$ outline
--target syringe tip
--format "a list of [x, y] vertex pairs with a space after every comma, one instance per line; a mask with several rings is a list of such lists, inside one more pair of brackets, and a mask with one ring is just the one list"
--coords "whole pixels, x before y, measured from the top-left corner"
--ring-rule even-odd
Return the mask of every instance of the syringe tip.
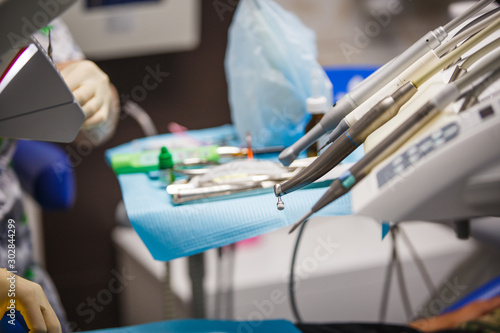
[[314, 212], [310, 211], [299, 220], [295, 223], [289, 232], [290, 235], [293, 232], [300, 226], [310, 218], [313, 213]]

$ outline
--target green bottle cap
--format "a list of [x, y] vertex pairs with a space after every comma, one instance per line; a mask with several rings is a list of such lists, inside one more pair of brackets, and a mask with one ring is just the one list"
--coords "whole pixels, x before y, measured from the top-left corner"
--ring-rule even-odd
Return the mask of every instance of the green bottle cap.
[[49, 35], [49, 31], [54, 29], [52, 25], [48, 25], [44, 27], [39, 30], [43, 35], [47, 36]]
[[173, 168], [173, 161], [172, 156], [166, 147], [162, 147], [159, 156], [159, 168], [160, 170], [164, 169]]

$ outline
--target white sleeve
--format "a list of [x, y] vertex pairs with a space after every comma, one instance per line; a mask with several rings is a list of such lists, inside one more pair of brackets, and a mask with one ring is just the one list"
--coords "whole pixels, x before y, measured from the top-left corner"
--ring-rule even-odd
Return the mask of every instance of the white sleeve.
[[[52, 53], [52, 57], [55, 63], [62, 63], [70, 61], [81, 60], [85, 59], [85, 57], [79, 46], [75, 42], [69, 30], [65, 24], [60, 18], [56, 18], [49, 24], [52, 26], [51, 33]], [[49, 42], [48, 35], [39, 31], [34, 36], [47, 51]]]

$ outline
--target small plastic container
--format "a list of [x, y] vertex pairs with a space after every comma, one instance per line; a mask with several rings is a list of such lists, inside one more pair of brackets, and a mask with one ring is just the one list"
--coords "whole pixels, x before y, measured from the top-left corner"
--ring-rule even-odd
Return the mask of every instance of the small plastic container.
[[170, 184], [175, 181], [175, 176], [173, 172], [173, 160], [172, 156], [166, 147], [162, 147], [158, 158], [159, 162], [158, 166], [159, 170], [159, 178], [161, 187], [166, 187]]

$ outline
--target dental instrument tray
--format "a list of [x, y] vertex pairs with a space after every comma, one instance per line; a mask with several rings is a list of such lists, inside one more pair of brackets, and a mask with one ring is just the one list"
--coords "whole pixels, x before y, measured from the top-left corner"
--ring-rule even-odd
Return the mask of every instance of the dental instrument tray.
[[[116, 174], [121, 190], [127, 214], [132, 226], [147, 247], [154, 259], [165, 261], [198, 253], [208, 249], [220, 247], [276, 230], [290, 225], [308, 208], [324, 194], [325, 188], [309, 188], [287, 195], [286, 210], [278, 211], [273, 201], [274, 194], [256, 191], [243, 197], [229, 196], [221, 200], [198, 201], [187, 204], [175, 205], [161, 186], [145, 172]], [[226, 138], [236, 138], [236, 132], [231, 124], [218, 127], [186, 132], [198, 140], [211, 144], [237, 146], [238, 142]], [[159, 142], [165, 143], [177, 139], [173, 134], [164, 134], [156, 136], [137, 139], [106, 151], [107, 164], [115, 154], [129, 153], [147, 149], [156, 149], [153, 145]], [[337, 216], [351, 214], [350, 193], [318, 212], [318, 216]], [[361, 148], [356, 154], [350, 156], [344, 163], [353, 163], [364, 154]], [[265, 159], [278, 162], [277, 153], [263, 155]]]
[[[184, 180], [172, 184], [167, 187], [167, 193], [171, 195], [173, 204], [182, 204], [192, 202], [224, 199], [244, 196], [267, 192], [271, 193], [274, 185], [291, 178], [310, 164], [315, 158], [306, 158], [308, 159], [297, 160], [288, 167], [284, 167], [279, 163], [268, 160], [253, 159], [232, 161], [215, 167], [204, 169], [206, 171], [189, 179], [188, 181]], [[332, 173], [311, 185], [312, 188], [329, 186], [333, 178], [339, 174], [339, 168]]]

